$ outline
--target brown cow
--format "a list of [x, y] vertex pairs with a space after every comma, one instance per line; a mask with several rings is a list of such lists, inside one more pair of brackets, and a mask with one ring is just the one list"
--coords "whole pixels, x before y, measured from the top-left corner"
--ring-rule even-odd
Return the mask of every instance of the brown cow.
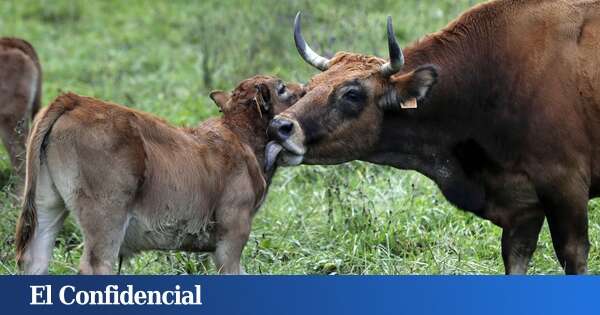
[[177, 250], [213, 252], [216, 266], [220, 273], [241, 274], [240, 257], [250, 232], [251, 219], [263, 202], [274, 170], [272, 165], [265, 165], [266, 129], [271, 118], [298, 100], [303, 90], [298, 84], [286, 85], [275, 77], [257, 76], [244, 81], [230, 94], [218, 91], [210, 94], [223, 113], [222, 117], [208, 120], [196, 128], [177, 128], [152, 115], [117, 105], [70, 93], [59, 96], [53, 103], [38, 114], [28, 143], [26, 184], [23, 209], [17, 226], [16, 241], [18, 265], [28, 274], [47, 273], [55, 238], [69, 209], [77, 219], [84, 237], [84, 252], [80, 262], [80, 272], [86, 274], [111, 274], [116, 257], [123, 258], [144, 250]]
[[285, 147], [287, 155], [297, 154], [296, 160], [309, 164], [333, 164], [356, 160], [419, 171], [432, 179], [451, 203], [503, 227], [502, 252], [506, 273], [525, 273], [536, 244], [543, 221], [547, 217], [558, 260], [568, 274], [586, 273], [589, 247], [587, 204], [589, 198], [600, 195], [600, 124], [600, 1], [549, 1], [492, 1], [472, 8], [442, 30], [417, 41], [406, 50], [404, 59], [388, 19], [389, 63], [380, 58], [352, 53], [338, 53], [330, 60], [318, 55], [307, 46], [300, 33], [300, 19], [296, 18], [295, 37], [297, 48], [306, 61], [323, 71], [312, 78], [302, 99], [271, 122], [269, 134]]
[[38, 57], [32, 46], [24, 40], [15, 38], [0, 38], [0, 136], [9, 154], [12, 166], [16, 173], [23, 177], [24, 173], [23, 162], [25, 158], [25, 144], [28, 131], [29, 120], [36, 114], [40, 106], [42, 73]]

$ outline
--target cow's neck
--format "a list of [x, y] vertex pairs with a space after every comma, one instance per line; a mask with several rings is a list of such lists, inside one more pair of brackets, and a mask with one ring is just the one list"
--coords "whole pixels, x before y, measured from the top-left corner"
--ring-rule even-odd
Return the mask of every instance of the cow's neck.
[[[476, 120], [482, 100], [489, 100], [489, 96], [483, 88], [488, 81], [496, 78], [482, 76], [475, 67], [482, 61], [477, 58], [485, 54], [485, 48], [479, 47], [479, 51], [468, 51], [469, 47], [448, 47], [447, 43], [437, 40], [434, 35], [416, 44], [405, 51], [407, 63], [404, 71], [410, 71], [420, 65], [431, 64], [439, 66], [440, 70], [439, 80], [426, 100], [420, 103], [418, 109], [388, 112], [384, 115], [380, 139], [376, 149], [366, 160], [374, 163], [389, 165], [399, 168], [417, 170], [435, 181], [447, 199], [460, 208], [477, 213], [482, 212], [485, 202], [485, 191], [480, 179], [480, 174], [487, 165], [489, 158], [477, 135], [485, 132], [487, 126]], [[456, 56], [457, 52], [461, 52], [460, 56], [469, 56], [467, 61], [464, 57]]]
[[260, 166], [266, 181], [269, 182], [273, 173], [272, 171], [265, 175], [263, 168], [265, 163], [265, 149], [267, 141], [266, 128], [267, 130], [268, 121], [267, 117], [260, 113], [256, 107], [251, 107], [232, 114], [222, 119], [227, 128], [237, 135], [241, 142], [249, 146], [252, 150]]

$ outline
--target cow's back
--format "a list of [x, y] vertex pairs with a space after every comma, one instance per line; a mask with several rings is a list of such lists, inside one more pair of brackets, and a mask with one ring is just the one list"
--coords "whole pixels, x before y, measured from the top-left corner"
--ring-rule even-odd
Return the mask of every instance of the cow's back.
[[50, 107], [64, 107], [64, 113], [58, 118], [44, 141], [42, 163], [47, 165], [54, 185], [69, 209], [75, 209], [75, 201], [88, 198], [90, 203], [94, 203], [96, 199], [101, 199], [112, 195], [117, 203], [130, 204], [137, 194], [139, 184], [143, 177], [145, 168], [143, 148], [140, 137], [136, 135], [130, 123], [135, 113], [122, 107], [106, 103], [90, 98], [69, 94], [59, 97]]
[[529, 54], [529, 61], [523, 67], [531, 76], [529, 82], [531, 91], [538, 92], [532, 98], [532, 118], [528, 123], [538, 128], [530, 133], [530, 147], [540, 148], [537, 153], [547, 159], [551, 156], [556, 158], [556, 163], [568, 163], [581, 174], [583, 180], [591, 184], [590, 190], [592, 195], [596, 194], [600, 180], [600, 53], [600, 1], [552, 1], [545, 5], [540, 5], [537, 11], [532, 12], [530, 19], [536, 22], [539, 27], [529, 26], [528, 31], [536, 39]]
[[[599, 135], [600, 127], [600, 53], [597, 49], [600, 45], [600, 1], [581, 1], [542, 0], [538, 1], [497, 1], [482, 5], [500, 13], [491, 23], [487, 53], [482, 56], [482, 71], [490, 71], [486, 58], [493, 58], [495, 68], [490, 84], [502, 93], [496, 102], [503, 104], [500, 114], [489, 118], [496, 122], [507, 136], [513, 134], [506, 131], [517, 131], [518, 140], [514, 140], [510, 150], [519, 152], [521, 167], [535, 172], [551, 165], [566, 164], [578, 171], [584, 181], [594, 181], [600, 174], [595, 165], [600, 163], [600, 141]], [[540, 161], [548, 164], [541, 167]]]

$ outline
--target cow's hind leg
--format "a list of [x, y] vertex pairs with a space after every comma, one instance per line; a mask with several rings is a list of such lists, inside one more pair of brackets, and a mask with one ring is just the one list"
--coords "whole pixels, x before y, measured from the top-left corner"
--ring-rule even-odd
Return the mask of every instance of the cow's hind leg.
[[540, 211], [527, 219], [514, 226], [503, 229], [502, 238], [502, 255], [506, 274], [526, 274], [530, 260], [536, 248], [539, 234], [544, 221], [544, 213]]
[[582, 274], [587, 272], [587, 260], [590, 246], [588, 236], [588, 212], [587, 208], [588, 196], [588, 187], [583, 179], [574, 176], [559, 180], [553, 181], [550, 187], [546, 187], [538, 192], [540, 199], [545, 204], [546, 214], [556, 254], [558, 259], [566, 274]]
[[567, 210], [553, 210], [548, 215], [548, 221], [556, 254], [558, 259], [566, 274], [583, 274], [587, 272], [587, 262], [589, 250], [588, 225], [587, 209], [583, 208], [571, 213]]
[[46, 274], [48, 271], [48, 266], [51, 259], [56, 237], [62, 226], [67, 213], [62, 199], [55, 189], [47, 171], [47, 167], [42, 166], [39, 174], [36, 191], [35, 203], [37, 219], [37, 224], [32, 238], [30, 242], [27, 246], [19, 263], [25, 274]]
[[10, 161], [15, 173], [22, 177], [24, 176], [25, 146], [25, 139], [27, 131], [26, 121], [22, 120], [18, 121], [14, 116], [0, 116], [0, 137], [10, 157]]
[[119, 250], [124, 238], [128, 222], [128, 216], [127, 209], [121, 205], [113, 203], [103, 203], [95, 201], [81, 200], [85, 198], [80, 198], [77, 203], [78, 210], [76, 214], [84, 237], [84, 252], [80, 260], [79, 273], [84, 274], [110, 274], [115, 273], [113, 269], [118, 257]]

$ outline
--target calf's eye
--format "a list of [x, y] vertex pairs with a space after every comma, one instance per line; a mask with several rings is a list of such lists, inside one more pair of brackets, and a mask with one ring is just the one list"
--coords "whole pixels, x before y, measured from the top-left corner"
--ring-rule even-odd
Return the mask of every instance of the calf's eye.
[[280, 96], [281, 95], [285, 93], [287, 88], [283, 83], [278, 89], [277, 92]]

